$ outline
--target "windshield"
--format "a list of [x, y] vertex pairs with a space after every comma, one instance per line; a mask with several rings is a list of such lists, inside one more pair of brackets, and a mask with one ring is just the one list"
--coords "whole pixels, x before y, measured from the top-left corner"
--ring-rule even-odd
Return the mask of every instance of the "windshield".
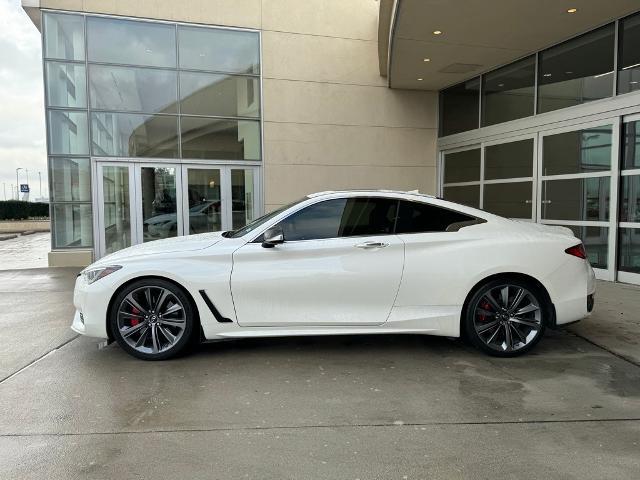
[[284, 206], [265, 215], [256, 219], [244, 227], [240, 229], [234, 231], [226, 232], [224, 236], [231, 238], [236, 238], [241, 237], [249, 233], [258, 228], [266, 222], [273, 218], [284, 211], [304, 201], [308, 200], [308, 196], [289, 204]]

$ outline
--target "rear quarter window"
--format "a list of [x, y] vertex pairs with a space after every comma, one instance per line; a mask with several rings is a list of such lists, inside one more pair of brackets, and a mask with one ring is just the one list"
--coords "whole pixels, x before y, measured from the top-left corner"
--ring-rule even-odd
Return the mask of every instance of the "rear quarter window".
[[464, 226], [482, 222], [475, 217], [441, 207], [420, 202], [406, 201], [400, 201], [398, 216], [396, 226], [396, 233], [400, 234], [407, 233], [440, 232], [455, 231]]

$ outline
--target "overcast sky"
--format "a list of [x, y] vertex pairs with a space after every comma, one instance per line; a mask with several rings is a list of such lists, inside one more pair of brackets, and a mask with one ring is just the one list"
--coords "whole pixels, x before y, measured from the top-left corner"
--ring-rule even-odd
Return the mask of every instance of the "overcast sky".
[[[0, 0], [0, 182], [6, 184], [6, 196], [10, 198], [10, 187], [16, 183], [16, 168], [20, 167], [29, 169], [29, 182], [31, 186], [31, 199], [39, 196], [38, 171], [42, 172], [42, 193], [46, 197], [46, 177], [47, 171], [44, 115], [40, 33], [22, 9], [19, 0]], [[20, 183], [26, 183], [26, 173], [20, 170]], [[4, 185], [0, 185], [0, 199], [4, 200]]]

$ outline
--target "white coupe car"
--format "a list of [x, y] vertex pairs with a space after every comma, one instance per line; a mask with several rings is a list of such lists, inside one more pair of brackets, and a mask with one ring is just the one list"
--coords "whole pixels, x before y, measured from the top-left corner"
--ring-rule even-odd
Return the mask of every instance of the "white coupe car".
[[425, 334], [466, 338], [484, 352], [499, 356], [514, 356], [530, 350], [541, 338], [546, 328], [581, 320], [592, 310], [595, 281], [582, 244], [567, 228], [509, 220], [486, 212], [417, 193], [382, 191], [346, 191], [317, 193], [268, 214], [241, 229], [160, 240], [133, 246], [103, 258], [83, 270], [76, 281], [74, 300], [76, 312], [72, 328], [82, 334], [117, 341], [124, 350], [141, 359], [156, 360], [173, 357], [194, 342], [219, 339], [282, 336], [391, 333]]

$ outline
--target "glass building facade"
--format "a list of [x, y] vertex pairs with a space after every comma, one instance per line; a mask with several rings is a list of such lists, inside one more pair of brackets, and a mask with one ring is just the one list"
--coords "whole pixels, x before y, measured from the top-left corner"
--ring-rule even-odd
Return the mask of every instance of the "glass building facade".
[[55, 12], [43, 12], [43, 44], [52, 220], [52, 249], [91, 248], [97, 257], [133, 244], [164, 237], [241, 227], [261, 211], [260, 183], [262, 159], [260, 33], [255, 31]]

